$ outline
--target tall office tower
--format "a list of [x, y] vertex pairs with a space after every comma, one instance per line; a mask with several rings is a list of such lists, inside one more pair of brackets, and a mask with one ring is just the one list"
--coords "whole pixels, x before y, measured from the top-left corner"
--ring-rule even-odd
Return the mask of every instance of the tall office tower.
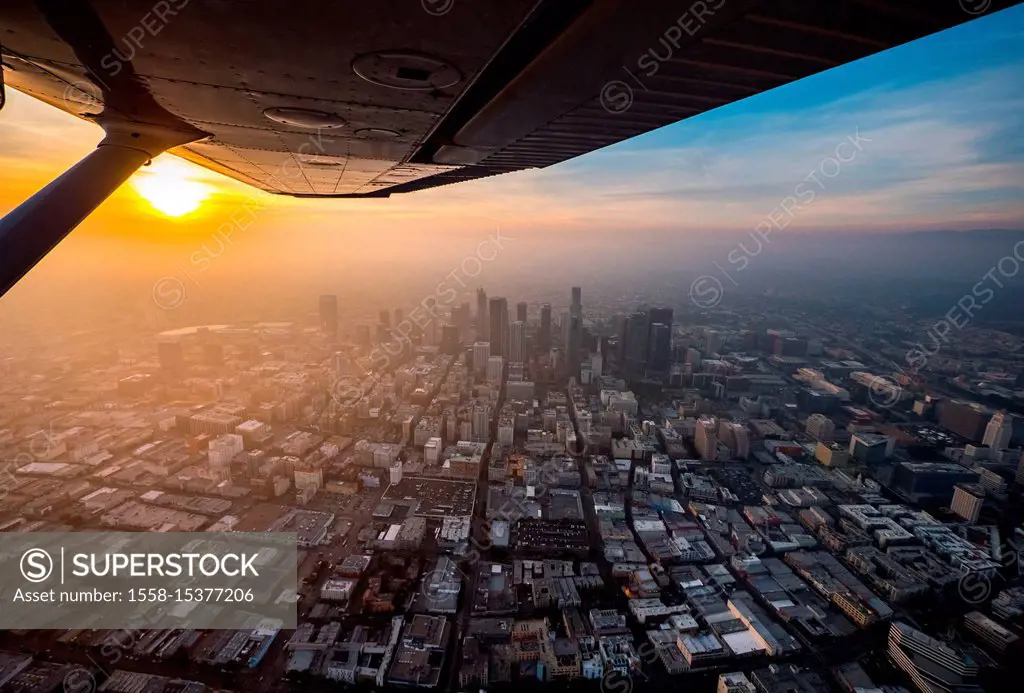
[[[667, 371], [671, 363], [672, 349], [673, 309], [669, 308], [652, 308], [648, 312], [650, 327], [648, 338], [648, 366], [654, 371]], [[662, 328], [656, 328], [659, 324]]]
[[473, 357], [473, 369], [475, 373], [480, 374], [486, 373], [487, 363], [490, 356], [490, 346], [488, 342], [478, 341], [474, 343], [472, 351]]
[[1009, 447], [1010, 441], [1012, 436], [1014, 420], [1013, 417], [1001, 409], [993, 415], [986, 428], [983, 439], [983, 444], [988, 446], [994, 450], [1003, 450]]
[[586, 353], [590, 353], [596, 351], [598, 348], [598, 339], [590, 330], [585, 327], [583, 327], [581, 331], [581, 346]]
[[467, 302], [463, 302], [460, 306], [452, 310], [451, 323], [458, 328], [461, 335], [467, 335], [472, 323], [470, 304]]
[[579, 378], [581, 362], [582, 338], [582, 316], [571, 314], [570, 319], [568, 352], [568, 361], [569, 373], [571, 377]]
[[338, 329], [338, 300], [336, 295], [321, 295], [319, 298], [319, 315], [322, 328], [331, 336], [336, 336]]
[[509, 329], [509, 319], [507, 298], [495, 297], [490, 299], [488, 312], [490, 324], [490, 347], [492, 356], [502, 356], [507, 357], [508, 353]]
[[157, 343], [158, 358], [162, 372], [166, 375], [172, 377], [179, 377], [183, 375], [185, 370], [184, 351], [182, 343], [178, 341], [163, 341]]
[[403, 321], [404, 315], [402, 309], [396, 308], [394, 311], [394, 325], [397, 327]]
[[516, 316], [516, 320], [524, 323], [527, 322], [527, 302], [517, 302]]
[[716, 427], [716, 420], [711, 417], [702, 417], [696, 422], [695, 439], [695, 446], [702, 460], [707, 461], [715, 461], [717, 458], [717, 451], [718, 441]]
[[390, 311], [386, 309], [380, 310], [379, 319], [379, 324], [387, 328], [391, 327], [390, 315]]
[[504, 372], [504, 359], [499, 356], [490, 356], [487, 361], [486, 376], [488, 381], [495, 383], [499, 383], [502, 381]]
[[627, 321], [625, 333], [624, 364], [626, 375], [634, 377], [644, 375], [647, 353], [648, 317], [646, 313], [637, 311], [630, 315]]
[[547, 352], [551, 349], [552, 326], [551, 315], [552, 317], [552, 309], [550, 304], [546, 303], [541, 305], [540, 322], [540, 326], [538, 334], [538, 350], [543, 353]]
[[614, 319], [614, 328], [617, 334], [615, 349], [616, 360], [620, 367], [624, 369], [626, 360], [627, 353], [629, 325], [629, 317], [616, 316]]
[[652, 323], [649, 330], [648, 357], [647, 364], [649, 370], [663, 373], [668, 371], [671, 364], [671, 328], [664, 323]]
[[979, 666], [971, 656], [902, 622], [895, 621], [891, 624], [888, 639], [888, 654], [894, 665], [905, 672], [920, 693], [946, 693], [956, 690], [982, 690], [976, 685], [980, 670]]
[[477, 335], [479, 337], [485, 334], [489, 330], [488, 309], [488, 297], [486, 292], [482, 287], [477, 289], [476, 295], [477, 305], [476, 319]]
[[526, 322], [518, 320], [511, 324], [510, 329], [510, 349], [509, 360], [513, 363], [523, 363], [527, 360], [526, 345]]
[[567, 354], [570, 376], [579, 378], [582, 343], [583, 313], [581, 295], [581, 287], [572, 287], [571, 294], [569, 337], [567, 347]]
[[478, 405], [473, 408], [472, 417], [472, 432], [474, 440], [479, 441], [486, 441], [489, 437], [491, 417], [491, 411], [489, 406], [485, 405]]
[[441, 347], [442, 353], [455, 355], [454, 354], [458, 353], [460, 344], [460, 339], [459, 335], [460, 331], [458, 327], [454, 325], [445, 325], [442, 330]]
[[673, 324], [673, 308], [651, 308], [648, 312], [649, 317], [652, 324], [657, 323], [664, 324], [671, 327]]

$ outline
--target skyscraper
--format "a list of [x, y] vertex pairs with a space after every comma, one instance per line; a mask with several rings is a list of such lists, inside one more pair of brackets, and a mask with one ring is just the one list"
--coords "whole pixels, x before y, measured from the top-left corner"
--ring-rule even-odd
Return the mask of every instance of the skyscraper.
[[580, 353], [582, 346], [583, 311], [581, 297], [581, 287], [575, 286], [571, 288], [571, 302], [569, 316], [569, 325], [567, 349], [567, 358], [570, 376], [579, 377], [581, 357]]
[[624, 364], [626, 374], [634, 377], [644, 375], [647, 352], [647, 341], [649, 329], [649, 319], [647, 313], [638, 311], [631, 314], [627, 320], [625, 329]]
[[527, 322], [527, 302], [518, 302], [517, 305], [516, 320], [524, 323]]
[[673, 310], [669, 308], [652, 308], [648, 313], [650, 327], [648, 337], [648, 351], [647, 366], [652, 370], [662, 372], [668, 370], [671, 363], [672, 350]]
[[538, 335], [538, 348], [540, 352], [545, 353], [549, 351], [551, 347], [552, 327], [552, 309], [550, 304], [546, 303], [541, 306], [540, 323], [540, 327]]
[[649, 370], [660, 372], [667, 372], [671, 364], [671, 329], [668, 325], [658, 322], [650, 324], [647, 366]]
[[445, 354], [457, 354], [460, 344], [459, 328], [455, 325], [445, 325], [442, 330], [441, 349]]
[[1004, 411], [1000, 410], [993, 415], [986, 427], [983, 439], [983, 444], [995, 450], [1003, 450], [1009, 447], [1013, 431], [1013, 417]]
[[331, 336], [336, 336], [338, 328], [338, 301], [336, 295], [321, 295], [319, 298], [319, 315], [322, 329]]
[[649, 317], [652, 324], [659, 323], [671, 326], [673, 323], [673, 308], [651, 308], [648, 312]]
[[474, 343], [472, 350], [473, 358], [473, 369], [476, 374], [485, 374], [487, 367], [487, 363], [490, 356], [490, 346], [488, 342], [483, 342], [479, 341]]
[[460, 335], [466, 335], [471, 327], [472, 322], [470, 304], [464, 301], [461, 305], [451, 310], [451, 324], [458, 328]]
[[510, 329], [510, 351], [509, 360], [513, 363], [522, 363], [526, 361], [526, 322], [518, 320], [511, 324]]
[[569, 330], [568, 363], [570, 376], [579, 378], [581, 359], [582, 327], [582, 317], [577, 314], [570, 314], [569, 320], [570, 324]]
[[508, 307], [507, 299], [503, 297], [494, 297], [489, 300], [489, 307], [488, 311], [490, 326], [489, 342], [492, 356], [508, 356], [508, 342], [509, 330]]
[[486, 441], [489, 433], [490, 427], [491, 414], [490, 407], [486, 405], [479, 405], [474, 407], [472, 415], [472, 431], [474, 439], [480, 441]]
[[390, 311], [386, 309], [380, 310], [380, 325], [386, 328], [390, 328], [391, 324], [390, 317]]
[[490, 356], [487, 362], [486, 376], [489, 381], [496, 383], [500, 383], [503, 377], [504, 369], [504, 359], [499, 356]]
[[567, 352], [570, 339], [570, 324], [571, 324], [569, 311], [564, 311], [560, 313], [559, 326], [560, 330], [561, 344], [563, 351]]
[[482, 287], [477, 289], [476, 295], [477, 303], [476, 323], [477, 329], [477, 338], [485, 336], [488, 329], [489, 331], [488, 311], [488, 299], [486, 291]]

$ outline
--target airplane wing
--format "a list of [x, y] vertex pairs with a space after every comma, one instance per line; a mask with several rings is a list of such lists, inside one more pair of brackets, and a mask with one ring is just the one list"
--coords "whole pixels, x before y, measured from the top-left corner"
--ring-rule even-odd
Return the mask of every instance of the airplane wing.
[[381, 197], [531, 168], [546, 167], [1019, 3], [1005, 0], [559, 0], [6, 0], [0, 6], [0, 46], [7, 84], [77, 116], [93, 119], [112, 114], [129, 122], [201, 131], [201, 139], [171, 149], [174, 154], [269, 192], [308, 197]]

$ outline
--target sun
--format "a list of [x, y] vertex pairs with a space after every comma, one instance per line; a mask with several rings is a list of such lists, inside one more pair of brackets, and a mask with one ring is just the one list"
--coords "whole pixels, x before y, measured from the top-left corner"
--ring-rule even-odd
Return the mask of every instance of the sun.
[[187, 163], [172, 157], [159, 157], [149, 166], [142, 168], [131, 180], [131, 187], [156, 210], [169, 217], [180, 217], [195, 212], [212, 193], [213, 187], [196, 179], [197, 175], [195, 169]]

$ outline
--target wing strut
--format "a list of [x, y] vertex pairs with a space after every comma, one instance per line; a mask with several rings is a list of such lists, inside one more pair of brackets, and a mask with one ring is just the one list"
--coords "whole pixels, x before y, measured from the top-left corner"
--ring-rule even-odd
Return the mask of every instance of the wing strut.
[[4, 294], [54, 247], [139, 168], [167, 149], [205, 137], [203, 132], [178, 130], [152, 125], [108, 121], [101, 124], [107, 134], [95, 150], [66, 172], [19, 206], [0, 219], [0, 297]]

